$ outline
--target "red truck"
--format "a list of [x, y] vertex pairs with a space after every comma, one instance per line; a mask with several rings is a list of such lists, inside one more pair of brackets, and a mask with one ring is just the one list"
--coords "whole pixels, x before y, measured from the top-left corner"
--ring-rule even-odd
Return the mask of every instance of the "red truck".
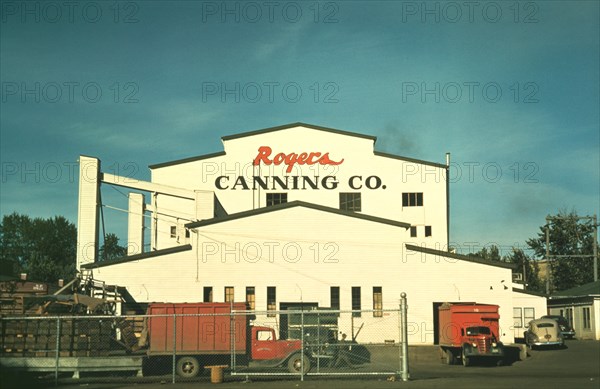
[[445, 303], [438, 308], [439, 316], [439, 343], [441, 356], [447, 364], [456, 364], [459, 358], [464, 366], [468, 366], [473, 359], [482, 358], [493, 359], [499, 366], [504, 356], [504, 346], [499, 340], [499, 305], [469, 303], [463, 304], [451, 304]]
[[[311, 365], [310, 358], [302, 351], [302, 342], [298, 340], [276, 340], [275, 330], [269, 327], [251, 325], [250, 321], [253, 315], [230, 315], [232, 310], [241, 311], [248, 309], [245, 303], [151, 303], [148, 307], [148, 315], [171, 315], [165, 316], [147, 317], [147, 353], [149, 357], [172, 356], [175, 348], [176, 360], [176, 370], [179, 375], [185, 377], [196, 377], [207, 365], [231, 364], [231, 356], [234, 352], [236, 365], [246, 365], [254, 367], [287, 367], [291, 373], [309, 372]], [[174, 319], [173, 314], [191, 316], [178, 316]], [[174, 322], [177, 328], [174, 332]], [[193, 316], [199, 314], [207, 316]]]

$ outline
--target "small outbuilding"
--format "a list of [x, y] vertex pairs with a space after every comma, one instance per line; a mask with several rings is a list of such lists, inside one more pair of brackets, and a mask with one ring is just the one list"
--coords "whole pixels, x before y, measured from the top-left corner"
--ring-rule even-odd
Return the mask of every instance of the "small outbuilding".
[[573, 288], [555, 293], [550, 296], [548, 300], [548, 309], [550, 314], [565, 316], [576, 332], [576, 337], [580, 339], [589, 339], [600, 340], [600, 281], [596, 281]]

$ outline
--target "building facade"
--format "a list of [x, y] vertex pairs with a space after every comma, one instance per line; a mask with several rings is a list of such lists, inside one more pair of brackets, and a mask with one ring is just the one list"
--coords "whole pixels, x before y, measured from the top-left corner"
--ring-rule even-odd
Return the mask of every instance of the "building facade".
[[[245, 301], [260, 314], [256, 318], [266, 324], [279, 326], [278, 317], [267, 312], [302, 306], [354, 310], [368, 309], [373, 312], [354, 314], [351, 322], [340, 323], [341, 330], [353, 333], [355, 327], [362, 326], [361, 339], [370, 342], [399, 339], [397, 325], [384, 325], [395, 320], [385, 309], [397, 309], [401, 292], [407, 293], [409, 301], [409, 339], [412, 343], [431, 344], [437, 341], [437, 307], [444, 302], [480, 302], [500, 305], [501, 336], [506, 342], [513, 339], [513, 298], [511, 265], [454, 254], [448, 251], [449, 233], [448, 155], [444, 164], [413, 159], [375, 151], [375, 137], [300, 123], [222, 137], [224, 150], [212, 154], [152, 165], [150, 182], [132, 180], [102, 172], [99, 159], [81, 156], [78, 268], [93, 271], [96, 278], [122, 286], [139, 302]], [[132, 189], [129, 200], [128, 257], [99, 263], [95, 255], [97, 231], [98, 188], [100, 184], [118, 185]], [[145, 229], [150, 231], [150, 251], [144, 252]]]

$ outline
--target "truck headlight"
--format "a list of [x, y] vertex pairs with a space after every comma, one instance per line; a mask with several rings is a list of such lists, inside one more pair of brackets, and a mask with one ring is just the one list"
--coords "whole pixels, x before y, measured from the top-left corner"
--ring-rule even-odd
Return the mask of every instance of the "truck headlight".
[[473, 348], [474, 347], [477, 347], [477, 343], [472, 343]]
[[495, 342], [493, 342], [492, 345], [492, 347], [497, 347], [497, 343]]

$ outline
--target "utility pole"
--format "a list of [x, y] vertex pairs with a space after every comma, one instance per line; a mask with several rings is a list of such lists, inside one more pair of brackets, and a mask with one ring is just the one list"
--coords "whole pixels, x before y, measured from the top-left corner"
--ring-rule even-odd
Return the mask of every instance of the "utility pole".
[[594, 281], [598, 281], [598, 237], [597, 239], [598, 231], [598, 226], [597, 217], [595, 213], [593, 217], [594, 231], [594, 242], [593, 246], [594, 266]]
[[550, 293], [550, 280], [552, 272], [551, 266], [550, 251], [549, 226], [550, 222], [550, 218], [548, 215], [546, 218], [546, 259], [547, 263], [546, 270], [547, 274], [546, 275], [546, 294], [549, 295]]

